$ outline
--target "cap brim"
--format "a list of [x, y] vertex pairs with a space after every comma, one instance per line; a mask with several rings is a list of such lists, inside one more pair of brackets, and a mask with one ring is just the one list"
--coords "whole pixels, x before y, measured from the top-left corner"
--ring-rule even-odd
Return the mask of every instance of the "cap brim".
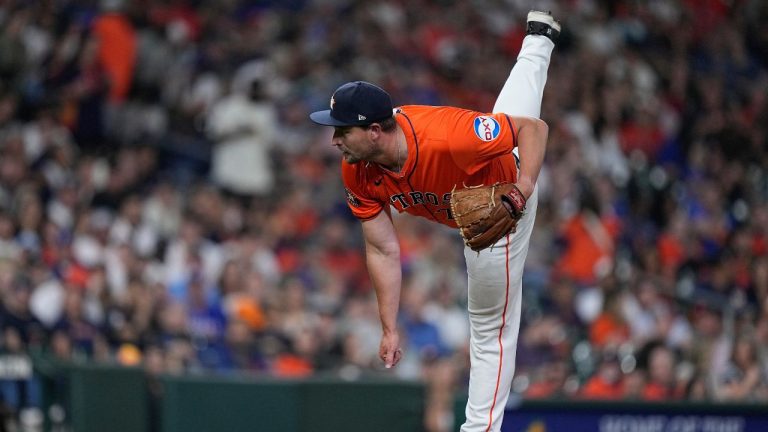
[[347, 123], [340, 121], [336, 119], [331, 116], [331, 110], [322, 110], [310, 114], [310, 119], [314, 122], [321, 125], [341, 127], [342, 126], [351, 126], [352, 124]]

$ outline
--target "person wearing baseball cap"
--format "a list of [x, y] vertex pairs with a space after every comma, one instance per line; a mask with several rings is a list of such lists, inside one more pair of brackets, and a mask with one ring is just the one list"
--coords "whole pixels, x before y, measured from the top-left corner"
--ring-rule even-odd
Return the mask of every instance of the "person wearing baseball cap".
[[[470, 326], [470, 381], [465, 423], [461, 427], [462, 432], [499, 431], [514, 372], [517, 337], [520, 324], [523, 269], [537, 208], [536, 181], [543, 163], [549, 127], [539, 117], [549, 62], [560, 27], [548, 12], [531, 11], [528, 15], [527, 33], [516, 63], [502, 89], [491, 114], [447, 106], [404, 105], [394, 108], [389, 94], [378, 86], [364, 81], [353, 81], [340, 86], [332, 95], [328, 109], [310, 113], [310, 119], [317, 124], [335, 127], [331, 144], [342, 152], [341, 171], [349, 210], [361, 221], [368, 270], [376, 293], [382, 330], [378, 355], [387, 369], [396, 366], [403, 354], [397, 327], [402, 277], [400, 246], [391, 215], [391, 207], [460, 230], [465, 240], [464, 256], [468, 273], [468, 307]], [[454, 198], [462, 192], [476, 193], [486, 188], [490, 194], [479, 193], [477, 209], [494, 208], [493, 220], [500, 222], [477, 236], [485, 240], [475, 244], [465, 236], [460, 219], [472, 212], [462, 212], [458, 202], [476, 202]]]

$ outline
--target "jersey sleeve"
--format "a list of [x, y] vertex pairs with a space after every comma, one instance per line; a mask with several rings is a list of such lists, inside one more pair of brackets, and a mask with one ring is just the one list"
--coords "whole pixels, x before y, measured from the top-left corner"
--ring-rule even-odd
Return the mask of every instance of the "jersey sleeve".
[[486, 114], [468, 110], [454, 110], [449, 113], [445, 123], [448, 132], [447, 141], [450, 147], [451, 155], [457, 165], [470, 175], [475, 173], [485, 166], [492, 159], [511, 152], [517, 145], [517, 129], [512, 119], [504, 113]]
[[342, 177], [348, 206], [355, 217], [361, 220], [366, 220], [371, 219], [378, 215], [384, 207], [383, 203], [368, 193], [368, 185], [366, 173], [357, 165], [349, 164], [342, 160]]

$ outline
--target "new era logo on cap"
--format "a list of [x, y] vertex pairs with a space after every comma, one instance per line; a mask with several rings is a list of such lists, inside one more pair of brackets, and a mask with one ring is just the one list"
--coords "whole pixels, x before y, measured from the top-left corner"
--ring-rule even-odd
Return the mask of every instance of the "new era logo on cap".
[[388, 93], [379, 87], [364, 81], [353, 81], [340, 86], [334, 93], [330, 101], [330, 109], [315, 112], [309, 115], [312, 121], [319, 124], [331, 126], [363, 126], [392, 117], [393, 108], [391, 98]]

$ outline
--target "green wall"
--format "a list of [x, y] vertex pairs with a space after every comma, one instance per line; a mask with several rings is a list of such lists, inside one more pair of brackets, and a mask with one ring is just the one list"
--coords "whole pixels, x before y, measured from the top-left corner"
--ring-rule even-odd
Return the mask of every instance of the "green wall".
[[71, 424], [74, 432], [141, 432], [148, 431], [148, 408], [146, 386], [143, 372], [137, 369], [111, 367], [73, 367], [66, 370], [65, 376], [68, 381], [68, 395]]
[[252, 431], [256, 432], [289, 431], [306, 432], [383, 431], [422, 431], [424, 390], [420, 384], [379, 381], [348, 382], [318, 379], [295, 381], [282, 381], [235, 378], [229, 379], [204, 378], [165, 378], [164, 383], [165, 392], [162, 404], [162, 432], [184, 432], [193, 430], [203, 432]]
[[261, 432], [344, 432], [348, 431], [385, 432], [419, 432], [423, 430], [425, 392], [423, 384], [375, 378], [368, 378], [352, 382], [329, 378], [315, 378], [303, 380], [281, 380], [239, 375], [223, 376], [162, 376], [157, 386], [149, 384], [141, 369], [87, 366], [62, 368], [48, 379], [57, 380], [59, 390], [48, 398], [65, 403], [73, 432], [227, 432], [238, 431]]

